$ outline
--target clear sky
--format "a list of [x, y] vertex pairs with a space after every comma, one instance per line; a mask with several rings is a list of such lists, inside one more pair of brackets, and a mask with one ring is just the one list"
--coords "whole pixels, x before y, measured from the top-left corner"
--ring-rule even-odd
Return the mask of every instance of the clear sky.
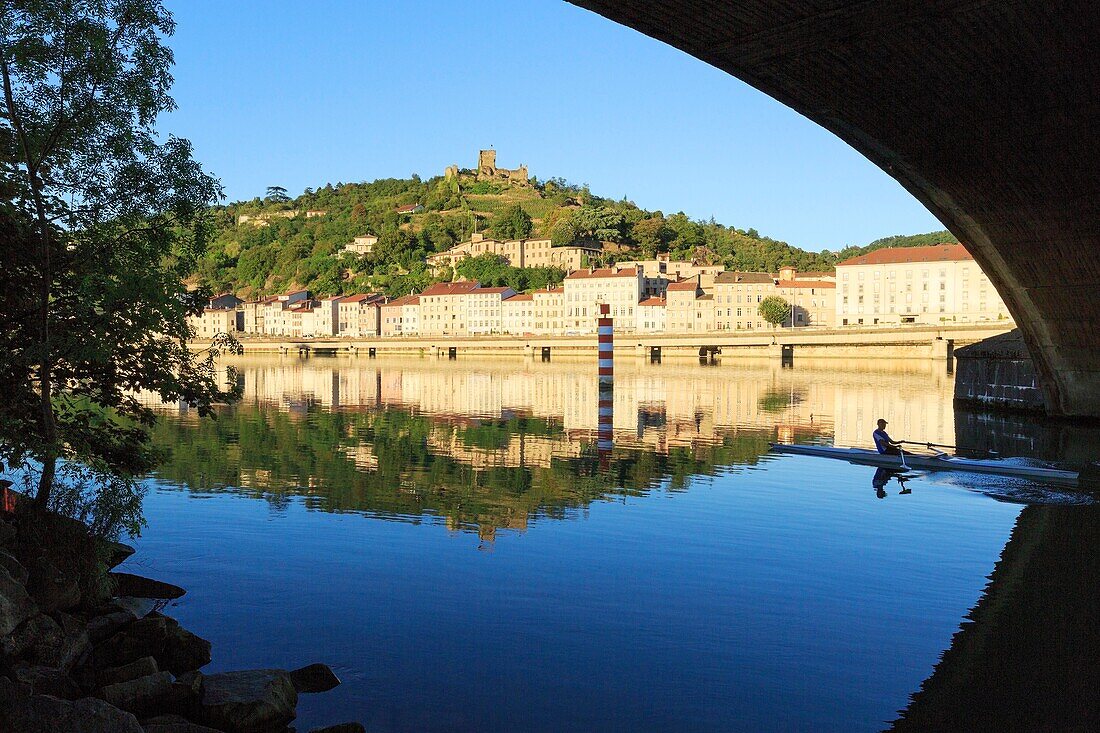
[[478, 148], [495, 146], [501, 168], [526, 163], [533, 175], [589, 184], [596, 195], [626, 197], [645, 208], [686, 214], [760, 232], [810, 250], [866, 243], [881, 236], [943, 229], [936, 219], [892, 179], [830, 133], [740, 81], [664, 44], [559, 0], [465, 0], [461, 2], [353, 0], [163, 0], [176, 17], [174, 95], [180, 109], [161, 120], [161, 130], [192, 139], [198, 159], [222, 181], [229, 201], [261, 196], [268, 185], [282, 185], [292, 193], [331, 183], [441, 174], [447, 164], [474, 167]]

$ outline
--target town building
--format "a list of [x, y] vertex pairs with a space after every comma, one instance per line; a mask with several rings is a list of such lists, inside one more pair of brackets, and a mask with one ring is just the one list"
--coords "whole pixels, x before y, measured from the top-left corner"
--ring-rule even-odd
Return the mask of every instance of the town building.
[[598, 306], [604, 304], [609, 305], [611, 318], [618, 319], [617, 330], [634, 330], [637, 305], [643, 298], [659, 294], [664, 287], [664, 280], [659, 278], [645, 278], [638, 268], [623, 268], [613, 266], [609, 268], [576, 270], [566, 276], [564, 282], [565, 306], [565, 333], [586, 333], [595, 331]]
[[527, 239], [503, 241], [485, 237], [482, 233], [474, 233], [470, 240], [458, 244], [444, 252], [431, 255], [426, 258], [429, 265], [435, 272], [443, 272], [454, 267], [465, 258], [491, 254], [502, 257], [510, 266], [519, 268], [534, 267], [553, 267], [568, 271], [587, 266], [587, 257], [600, 254], [601, 247], [591, 244], [554, 247], [550, 239]]
[[464, 298], [467, 312], [466, 333], [470, 335], [490, 335], [503, 333], [504, 328], [502, 319], [503, 311], [503, 302], [507, 299], [516, 295], [516, 291], [509, 287], [496, 287], [484, 288], [478, 287], [466, 293]]
[[702, 264], [692, 261], [671, 260], [667, 255], [658, 255], [655, 259], [634, 261], [621, 261], [617, 264], [621, 267], [637, 267], [642, 271], [643, 275], [649, 278], [664, 278], [671, 282], [699, 276], [703, 285], [709, 285], [713, 278], [725, 270], [721, 264], [715, 265]]
[[359, 255], [364, 255], [372, 253], [374, 247], [378, 241], [378, 237], [373, 235], [358, 236], [353, 238], [352, 242], [343, 246], [343, 251]]
[[380, 335], [383, 337], [415, 335], [419, 333], [420, 311], [420, 295], [410, 294], [395, 299], [380, 305]]
[[[760, 329], [767, 325], [763, 318], [758, 312], [759, 304], [770, 295], [778, 295], [774, 276], [769, 273], [745, 272], [723, 272], [715, 277], [713, 286], [714, 328], [719, 331]], [[670, 322], [669, 329], [674, 328]]]
[[920, 247], [878, 249], [838, 264], [835, 309], [839, 325], [914, 324], [938, 325], [947, 322], [974, 322], [1011, 320], [1008, 310], [990, 281], [967, 250], [961, 244], [943, 244]]
[[705, 293], [700, 283], [700, 274], [668, 285], [666, 291], [666, 330], [671, 333], [685, 333], [702, 332], [714, 330], [715, 302], [713, 294]]
[[565, 300], [564, 288], [560, 286], [548, 286], [548, 288], [536, 290], [531, 294], [534, 307], [534, 324], [531, 330], [534, 334], [545, 335], [560, 334], [564, 332]]
[[667, 302], [665, 298], [655, 297], [650, 297], [639, 302], [636, 312], [637, 313], [635, 330], [639, 333], [652, 334], [664, 333], [666, 329]]
[[535, 320], [535, 307], [533, 294], [514, 294], [502, 301], [502, 332], [513, 335], [523, 335], [532, 333]]
[[420, 317], [419, 332], [424, 335], [462, 335], [467, 333], [467, 295], [480, 286], [477, 282], [464, 281], [451, 283], [437, 283], [424, 290], [420, 296]]
[[197, 339], [210, 339], [222, 334], [231, 334], [238, 331], [238, 315], [244, 316], [235, 309], [206, 307], [201, 314], [189, 316], [187, 321]]
[[336, 336], [339, 332], [339, 308], [342, 298], [336, 296], [320, 299], [313, 310], [312, 322], [312, 335], [316, 337]]
[[381, 332], [381, 315], [380, 308], [386, 301], [386, 297], [379, 293], [366, 293], [347, 296], [340, 298], [338, 312], [338, 328], [337, 333], [342, 336], [357, 337], [372, 337], [379, 336]]
[[782, 324], [794, 327], [814, 326], [829, 327], [835, 325], [836, 282], [827, 280], [789, 279], [779, 279], [776, 284], [776, 293], [791, 305], [791, 315], [788, 323]]

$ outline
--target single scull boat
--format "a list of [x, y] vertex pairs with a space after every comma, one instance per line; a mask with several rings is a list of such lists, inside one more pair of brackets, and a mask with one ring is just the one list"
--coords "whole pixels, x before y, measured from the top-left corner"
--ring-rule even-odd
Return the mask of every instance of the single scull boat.
[[812, 445], [782, 444], [774, 443], [770, 445], [774, 452], [847, 460], [852, 463], [901, 470], [914, 469], [971, 472], [1016, 477], [1078, 488], [1082, 480], [1079, 472], [1054, 468], [1021, 464], [1002, 459], [976, 459], [962, 458], [942, 453], [933, 455], [919, 454], [905, 452], [904, 456], [881, 454], [874, 450]]

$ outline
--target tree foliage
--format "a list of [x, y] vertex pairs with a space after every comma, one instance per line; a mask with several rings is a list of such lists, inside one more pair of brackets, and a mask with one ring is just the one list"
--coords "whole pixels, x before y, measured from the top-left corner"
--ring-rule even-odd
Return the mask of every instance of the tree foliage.
[[533, 230], [532, 217], [518, 204], [512, 204], [496, 217], [490, 230], [491, 235], [500, 240], [515, 240], [528, 238]]
[[195, 268], [209, 233], [208, 208], [220, 193], [216, 182], [193, 159], [188, 141], [159, 135], [154, 125], [158, 115], [175, 107], [169, 93], [172, 54], [160, 41], [174, 31], [172, 18], [159, 3], [140, 0], [95, 3], [58, 1], [8, 3], [0, 15], [0, 74], [4, 93], [0, 115], [0, 225], [6, 245], [0, 253], [0, 314], [5, 324], [0, 341], [0, 451], [7, 462], [39, 467], [38, 501], [48, 504], [60, 461], [80, 473], [73, 482], [133, 490], [133, 477], [149, 468], [155, 458], [147, 438], [153, 416], [138, 396], [144, 392], [193, 403], [205, 413], [215, 401], [227, 399], [213, 362], [217, 350], [199, 357], [188, 351], [186, 315], [202, 308], [205, 293], [188, 293], [181, 283]]
[[790, 317], [791, 311], [791, 307], [787, 300], [780, 296], [772, 295], [763, 299], [758, 306], [758, 313], [766, 321], [774, 326], [779, 326], [786, 322]]
[[455, 268], [456, 274], [463, 279], [477, 282], [486, 287], [510, 287], [518, 292], [533, 289], [541, 289], [551, 285], [558, 285], [564, 280], [565, 272], [558, 268], [543, 267], [519, 268], [510, 266], [505, 258], [490, 253], [474, 257], [467, 257], [460, 261]]

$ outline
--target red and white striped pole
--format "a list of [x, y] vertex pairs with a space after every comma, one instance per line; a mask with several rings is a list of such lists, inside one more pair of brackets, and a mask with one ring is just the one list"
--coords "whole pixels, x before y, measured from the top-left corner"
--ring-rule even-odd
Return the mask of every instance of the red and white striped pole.
[[598, 417], [597, 450], [601, 468], [606, 468], [613, 446], [613, 325], [613, 320], [610, 316], [610, 307], [606, 304], [600, 304], [597, 333], [598, 337]]
[[600, 384], [613, 381], [613, 320], [610, 316], [610, 307], [606, 304], [599, 304], [599, 310], [598, 327], [597, 331], [598, 337], [598, 371]]

